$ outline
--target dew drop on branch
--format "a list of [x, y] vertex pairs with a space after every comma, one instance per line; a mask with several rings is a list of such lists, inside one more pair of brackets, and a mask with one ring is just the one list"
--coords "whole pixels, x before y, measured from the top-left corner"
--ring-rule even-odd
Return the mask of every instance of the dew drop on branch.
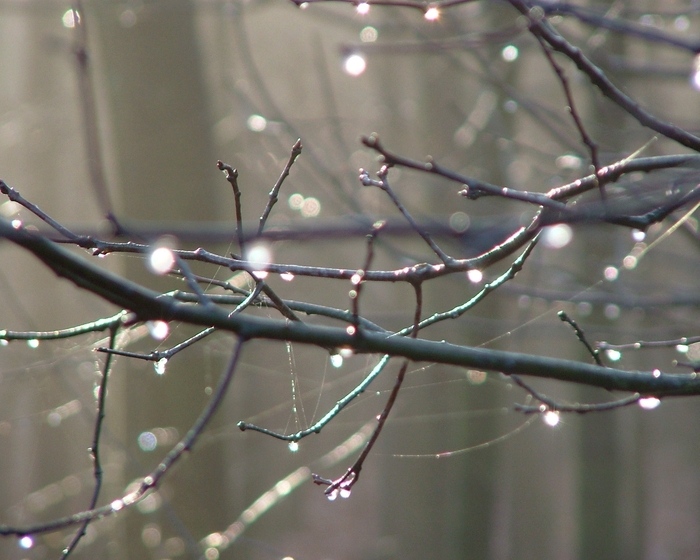
[[609, 361], [615, 362], [619, 361], [622, 357], [622, 353], [619, 351], [615, 349], [607, 349], [605, 352], [607, 357]]
[[334, 368], [338, 368], [342, 367], [344, 360], [342, 355], [338, 354], [334, 354], [330, 356], [330, 360], [331, 364]]
[[360, 2], [356, 7], [356, 13], [360, 15], [365, 15], [369, 13], [370, 9], [370, 7], [369, 3], [365, 2]]
[[544, 423], [551, 427], [554, 427], [558, 425], [560, 421], [560, 417], [559, 412], [551, 410], [547, 410], [549, 411], [545, 412], [542, 418], [543, 418]]
[[325, 495], [329, 501], [334, 501], [338, 498], [339, 494], [339, 493], [338, 489], [335, 489]]
[[659, 406], [661, 401], [655, 397], [646, 397], [639, 399], [638, 403], [640, 407], [646, 410], [650, 410], [655, 408]]
[[155, 362], [154, 363], [154, 369], [156, 374], [159, 375], [164, 375], [166, 371], [166, 367], [168, 362], [168, 358], [161, 358], [161, 359]]
[[694, 58], [693, 68], [690, 79], [691, 86], [696, 90], [700, 91], [700, 54]]

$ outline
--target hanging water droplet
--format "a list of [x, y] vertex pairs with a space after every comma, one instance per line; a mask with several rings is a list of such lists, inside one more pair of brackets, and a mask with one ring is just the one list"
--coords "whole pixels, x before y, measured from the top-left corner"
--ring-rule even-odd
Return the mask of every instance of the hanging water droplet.
[[338, 353], [339, 354], [334, 354], [330, 356], [330, 360], [331, 364], [334, 368], [338, 368], [342, 367], [344, 360], [342, 355]]
[[360, 2], [356, 7], [356, 13], [360, 15], [364, 15], [368, 14], [370, 10], [370, 6], [368, 2]]
[[280, 274], [280, 278], [285, 281], [289, 282], [293, 280], [294, 278], [294, 274], [287, 272]]
[[338, 498], [339, 494], [339, 493], [338, 489], [335, 489], [325, 495], [329, 501], [334, 501]]
[[652, 372], [653, 377], [655, 378], [659, 378], [661, 375], [661, 371], [658, 369], [654, 369]]
[[659, 406], [661, 401], [655, 397], [647, 397], [643, 398], [640, 398], [638, 402], [639, 406], [644, 409], [649, 410], [653, 409]]
[[344, 71], [351, 76], [358, 76], [362, 74], [365, 70], [367, 64], [365, 59], [362, 55], [357, 53], [350, 54], [344, 61], [343, 64]]
[[349, 488], [341, 488], [339, 492], [339, 496], [344, 499], [346, 499], [350, 497], [351, 493], [351, 489]]
[[28, 535], [25, 535], [20, 538], [18, 543], [21, 548], [25, 549], [29, 549], [33, 547], [34, 543], [34, 541], [32, 537]]
[[641, 230], [633, 229], [632, 232], [632, 237], [635, 242], [642, 242], [646, 238], [646, 234], [645, 232]]
[[290, 452], [294, 453], [298, 451], [299, 447], [299, 445], [297, 441], [290, 441], [288, 445], [288, 448]]
[[34, 349], [38, 348], [40, 343], [38, 339], [30, 339], [26, 341], [28, 348]]
[[548, 410], [543, 416], [543, 420], [548, 426], [553, 427], [557, 426], [560, 421], [559, 411]]
[[695, 57], [691, 74], [690, 81], [692, 87], [700, 92], [700, 54]]
[[424, 13], [424, 18], [429, 21], [435, 21], [439, 19], [440, 15], [440, 13], [437, 7], [432, 6], [427, 9]]
[[620, 360], [623, 354], [619, 351], [614, 349], [607, 349], [605, 352], [608, 359], [613, 362], [616, 362]]
[[469, 281], [476, 284], [481, 282], [483, 279], [483, 274], [480, 270], [474, 269], [472, 269], [467, 272], [467, 277]]
[[161, 358], [161, 359], [155, 362], [154, 363], [154, 369], [156, 374], [159, 375], [164, 375], [166, 370], [166, 366], [168, 362], [168, 358]]

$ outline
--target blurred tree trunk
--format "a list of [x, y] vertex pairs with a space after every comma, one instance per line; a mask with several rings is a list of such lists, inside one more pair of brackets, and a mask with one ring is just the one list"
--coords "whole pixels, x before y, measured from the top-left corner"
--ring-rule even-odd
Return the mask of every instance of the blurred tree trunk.
[[[117, 215], [127, 220], [148, 220], [174, 223], [215, 220], [219, 211], [212, 178], [219, 179], [211, 146], [209, 117], [196, 36], [193, 5], [189, 0], [174, 0], [165, 4], [130, 5], [101, 2], [91, 5], [87, 14], [88, 24], [95, 23], [91, 36], [96, 45], [108, 114], [109, 146], [118, 201]], [[202, 374], [203, 344], [172, 358], [163, 377], [156, 376], [151, 362], [120, 360], [118, 374], [124, 401], [110, 404], [112, 411], [121, 407], [128, 444], [124, 469], [125, 483], [145, 474], [175, 442], [169, 442], [147, 455], [136, 446], [138, 434], [156, 427], [176, 427], [181, 437], [190, 426], [206, 399]], [[216, 446], [210, 446], [194, 459], [183, 463], [158, 492], [165, 502], [160, 510], [142, 517], [134, 510], [124, 517], [127, 527], [127, 537], [120, 545], [119, 558], [138, 558], [147, 554], [141, 533], [147, 523], [158, 530], [162, 541], [175, 536], [186, 546], [188, 558], [197, 556], [196, 541], [217, 526], [227, 508], [222, 489], [211, 480], [223, 480], [221, 458]], [[157, 284], [140, 259], [126, 261], [125, 268], [129, 276], [152, 285]], [[161, 347], [172, 346], [167, 340]], [[204, 509], [194, 510], [193, 503]]]

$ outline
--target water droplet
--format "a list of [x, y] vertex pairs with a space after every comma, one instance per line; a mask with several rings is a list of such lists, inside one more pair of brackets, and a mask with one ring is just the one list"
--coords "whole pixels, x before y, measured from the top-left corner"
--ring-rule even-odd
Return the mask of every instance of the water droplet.
[[610, 282], [614, 281], [618, 278], [619, 274], [619, 272], [617, 268], [612, 266], [609, 266], [604, 269], [603, 277], [604, 275], [605, 280], [610, 281]]
[[661, 371], [658, 369], [654, 369], [652, 372], [653, 377], [655, 378], [659, 378], [661, 375]]
[[172, 249], [164, 246], [161, 246], [154, 249], [151, 253], [147, 262], [150, 270], [155, 274], [162, 275], [168, 274], [174, 267], [176, 259]]
[[558, 411], [549, 410], [543, 414], [543, 420], [549, 427], [554, 427], [558, 425], [560, 421], [560, 416]]
[[111, 507], [114, 512], [119, 511], [124, 507], [124, 503], [123, 501], [118, 499], [119, 500], [115, 500], [111, 503]]
[[273, 254], [269, 245], [265, 243], [257, 243], [250, 246], [246, 251], [245, 258], [250, 264], [254, 271], [254, 275], [259, 278], [263, 278], [267, 276], [266, 270], [273, 259]]
[[689, 346], [684, 344], [677, 344], [675, 348], [677, 352], [685, 354], [686, 353], [689, 351]]
[[504, 102], [503, 107], [506, 112], [512, 114], [516, 112], [518, 108], [518, 103], [514, 100], [511, 99]]
[[360, 284], [365, 274], [364, 270], [357, 270], [355, 274], [351, 277], [351, 284], [356, 285]]
[[691, 75], [690, 82], [692, 87], [700, 92], [700, 54], [695, 57], [693, 65], [693, 69]]
[[573, 230], [568, 224], [558, 224], [557, 225], [546, 227], [543, 232], [542, 241], [546, 247], [557, 249], [563, 248], [570, 243], [573, 237]]
[[334, 501], [338, 498], [339, 494], [339, 493], [338, 489], [335, 489], [325, 495], [329, 501]]
[[63, 26], [67, 28], [72, 29], [78, 24], [80, 23], [80, 15], [76, 10], [72, 9], [68, 9], [62, 16], [62, 22]]
[[360, 2], [356, 7], [356, 12], [360, 15], [364, 15], [368, 14], [370, 10], [370, 6], [369, 3], [365, 2]]
[[615, 362], [619, 361], [622, 357], [622, 353], [620, 351], [613, 349], [607, 349], [605, 352], [607, 357], [610, 361]]
[[20, 229], [22, 226], [23, 225], [21, 220], [17, 219], [15, 219], [11, 221], [11, 226], [15, 229]]
[[604, 307], [604, 314], [607, 319], [612, 320], [618, 319], [620, 315], [620, 307], [615, 304], [609, 304]]
[[299, 193], [295, 193], [289, 196], [288, 203], [289, 207], [294, 210], [300, 210], [306, 197]]
[[157, 438], [154, 433], [149, 431], [147, 431], [140, 433], [137, 439], [139, 448], [143, 451], [148, 452], [152, 451], [156, 449], [158, 443]]
[[353, 336], [351, 335], [355, 335], [356, 331], [356, 330], [355, 326], [351, 325], [349, 325], [346, 329], [347, 334]]
[[154, 321], [148, 321], [146, 325], [152, 338], [159, 341], [164, 340], [168, 336], [169, 332], [169, 326], [167, 322], [159, 320]]
[[463, 233], [469, 228], [470, 224], [470, 219], [469, 215], [462, 211], [458, 211], [450, 215], [449, 220], [449, 225], [452, 230], [458, 233]]
[[645, 232], [640, 230], [635, 229], [633, 230], [632, 231], [632, 239], [636, 242], [642, 242], [646, 238], [646, 234]]
[[361, 30], [360, 35], [360, 41], [367, 43], [372, 42], [376, 42], [378, 37], [378, 33], [377, 29], [371, 26], [367, 26]]
[[247, 120], [247, 125], [248, 129], [254, 132], [263, 132], [267, 127], [267, 119], [263, 116], [256, 114], [252, 114]]
[[640, 398], [638, 402], [639, 406], [644, 409], [649, 410], [656, 408], [660, 405], [660, 400], [655, 397], [646, 397], [644, 398]]
[[294, 274], [287, 272], [280, 274], [280, 278], [285, 281], [290, 282], [294, 279]]
[[580, 157], [576, 155], [568, 154], [560, 156], [555, 160], [555, 164], [559, 169], [566, 170], [572, 170], [574, 171], [580, 169], [582, 166], [582, 161]]
[[342, 367], [344, 360], [341, 354], [337, 353], [339, 354], [334, 354], [330, 356], [330, 360], [331, 364], [334, 368], [338, 368]]
[[467, 277], [469, 281], [476, 284], [481, 282], [483, 279], [483, 274], [480, 270], [474, 269], [472, 269], [467, 272]]
[[350, 497], [351, 493], [351, 489], [349, 488], [341, 488], [339, 492], [339, 496], [344, 499], [346, 499]]
[[298, 451], [299, 447], [299, 445], [297, 441], [290, 441], [288, 445], [288, 448], [290, 452], [294, 453]]
[[34, 543], [34, 541], [32, 537], [27, 535], [25, 535], [20, 538], [18, 543], [21, 548], [25, 549], [29, 549], [33, 547]]
[[166, 370], [166, 366], [168, 362], [168, 358], [162, 358], [156, 362], [154, 362], [154, 369], [156, 374], [159, 375], [164, 375]]
[[519, 54], [518, 48], [513, 45], [508, 45], [503, 48], [501, 52], [501, 56], [504, 61], [510, 62], [514, 61], [518, 58]]
[[351, 76], [358, 76], [362, 74], [366, 69], [366, 60], [362, 55], [357, 53], [353, 53], [346, 57], [343, 63], [343, 68], [345, 72]]
[[62, 418], [61, 414], [56, 411], [51, 411], [47, 416], [47, 423], [52, 427], [57, 427], [61, 424]]
[[40, 341], [37, 339], [30, 339], [26, 342], [28, 347], [32, 349], [35, 349], [39, 347]]
[[424, 14], [424, 18], [429, 21], [435, 21], [439, 19], [440, 15], [440, 13], [437, 7], [434, 6], [427, 8]]
[[636, 256], [632, 255], [627, 255], [623, 260], [623, 267], [628, 270], [632, 270], [637, 267], [638, 259]]
[[340, 356], [344, 359], [348, 359], [352, 357], [354, 353], [353, 349], [349, 348], [342, 348], [339, 352]]

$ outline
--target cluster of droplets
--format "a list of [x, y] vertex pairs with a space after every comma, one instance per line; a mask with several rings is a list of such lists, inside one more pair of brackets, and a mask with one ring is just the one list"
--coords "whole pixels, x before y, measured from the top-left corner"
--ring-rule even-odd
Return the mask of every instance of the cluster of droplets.
[[[365, 71], [367, 67], [367, 61], [364, 55], [358, 51], [354, 50], [348, 52], [343, 60], [342, 66], [344, 71], [349, 75], [355, 77], [362, 75]], [[364, 43], [375, 42], [379, 36], [376, 27], [368, 26], [362, 29], [360, 33], [360, 41]], [[440, 10], [435, 5], [428, 5], [424, 11], [424, 18], [428, 21], [437, 21], [440, 17]], [[362, 1], [355, 5], [355, 10], [358, 15], [365, 16], [369, 14], [371, 6], [370, 2]], [[509, 46], [504, 49], [504, 59], [509, 60], [514, 60], [517, 56], [517, 47]], [[301, 9], [306, 8], [307, 4], [300, 4]]]

